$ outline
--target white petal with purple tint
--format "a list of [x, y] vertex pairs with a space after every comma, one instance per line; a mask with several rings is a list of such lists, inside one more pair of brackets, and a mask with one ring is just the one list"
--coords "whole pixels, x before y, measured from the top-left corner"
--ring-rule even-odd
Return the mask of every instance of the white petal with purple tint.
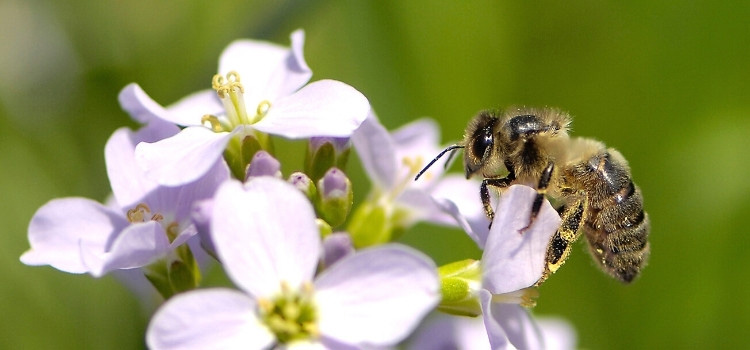
[[247, 185], [247, 191], [239, 182], [230, 181], [220, 187], [214, 199], [211, 230], [217, 252], [228, 274], [239, 287], [257, 297], [273, 296], [280, 291], [281, 283], [286, 282], [290, 288], [299, 288], [302, 283], [311, 281], [320, 255], [320, 239], [312, 207], [300, 191], [284, 181], [270, 177], [261, 177], [251, 180]]

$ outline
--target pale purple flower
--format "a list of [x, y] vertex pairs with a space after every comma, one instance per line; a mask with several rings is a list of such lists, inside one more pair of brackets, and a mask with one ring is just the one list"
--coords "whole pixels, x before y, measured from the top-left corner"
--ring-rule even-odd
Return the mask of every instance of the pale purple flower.
[[219, 74], [213, 78], [214, 90], [206, 90], [191, 95], [166, 108], [154, 102], [135, 83], [125, 88], [129, 91], [125, 109], [143, 114], [149, 114], [185, 127], [182, 131], [175, 136], [158, 142], [140, 144], [136, 150], [138, 162], [151, 178], [162, 184], [177, 185], [189, 182], [199, 177], [219, 161], [231, 138], [241, 140], [246, 136], [261, 137], [258, 132], [290, 138], [306, 138], [317, 136], [349, 137], [365, 118], [369, 109], [369, 102], [359, 91], [344, 83], [332, 80], [321, 80], [305, 85], [313, 75], [303, 56], [304, 33], [300, 29], [291, 34], [291, 49], [266, 42], [246, 40], [239, 40], [230, 44], [221, 55], [219, 62]]
[[490, 350], [490, 345], [486, 330], [483, 321], [481, 317], [474, 317], [452, 316], [441, 314], [428, 320], [424, 325], [417, 330], [408, 345], [407, 349], [416, 350]]
[[439, 132], [437, 124], [432, 119], [422, 119], [408, 124], [389, 133], [372, 112], [352, 137], [352, 141], [367, 174], [373, 182], [372, 201], [406, 212], [402, 226], [406, 227], [423, 220], [434, 223], [452, 226], [460, 226], [482, 247], [487, 236], [489, 224], [482, 208], [479, 193], [480, 182], [467, 180], [461, 175], [444, 175], [446, 156], [434, 164], [415, 182], [414, 176], [443, 149], [439, 144]]
[[541, 338], [541, 342], [505, 343], [503, 347], [491, 347], [482, 316], [474, 317], [439, 315], [430, 320], [415, 333], [407, 348], [411, 350], [439, 350], [443, 349], [468, 350], [517, 349], [576, 350], [576, 334], [572, 326], [566, 320], [551, 317], [531, 318], [528, 313], [516, 313], [518, 308], [511, 308], [510, 312], [515, 318], [513, 327], [528, 334], [517, 337], [521, 339], [528, 338], [536, 339]]
[[544, 343], [540, 333], [523, 304], [532, 304], [534, 289], [530, 289], [542, 276], [545, 269], [547, 246], [560, 224], [560, 217], [549, 202], [545, 200], [532, 226], [524, 230], [529, 221], [532, 204], [537, 193], [533, 188], [520, 185], [514, 185], [505, 190], [500, 198], [493, 224], [485, 245], [481, 262], [482, 276], [481, 287], [478, 292], [486, 329], [493, 349], [516, 348], [528, 349], [543, 348]]
[[[312, 206], [300, 191], [284, 181], [269, 177], [259, 177], [244, 186], [238, 182], [230, 181], [221, 186], [214, 199], [211, 225], [217, 252], [228, 275], [242, 291], [219, 288], [186, 292], [171, 299], [154, 315], [147, 332], [147, 343], [151, 349], [261, 349], [280, 344], [285, 325], [294, 328], [292, 340], [283, 345], [287, 347], [341, 349], [387, 346], [396, 343], [408, 335], [427, 312], [435, 306], [439, 298], [439, 285], [434, 265], [428, 258], [409, 248], [394, 244], [363, 250], [345, 257], [314, 277], [321, 254], [321, 243]], [[272, 309], [285, 297], [292, 301], [281, 311]]]
[[28, 265], [49, 265], [59, 270], [71, 273], [88, 273], [97, 277], [117, 269], [126, 269], [142, 267], [166, 255], [195, 234], [195, 228], [190, 222], [191, 203], [211, 196], [220, 183], [228, 178], [228, 169], [218, 164], [203, 177], [193, 183], [179, 187], [163, 187], [145, 178], [135, 163], [133, 154], [136, 143], [143, 141], [155, 141], [175, 134], [178, 129], [173, 125], [155, 122], [149, 124], [137, 132], [124, 128], [118, 129], [109, 139], [105, 148], [107, 170], [114, 197], [113, 205], [104, 205], [89, 199], [76, 197], [55, 199], [42, 206], [35, 214], [30, 223], [28, 233], [31, 249], [21, 256], [21, 261]]

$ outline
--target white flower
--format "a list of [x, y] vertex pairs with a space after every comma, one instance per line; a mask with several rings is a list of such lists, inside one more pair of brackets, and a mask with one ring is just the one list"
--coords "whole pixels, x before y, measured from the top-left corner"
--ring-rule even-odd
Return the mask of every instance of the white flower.
[[[441, 349], [472, 350], [487, 350], [492, 349], [482, 316], [476, 317], [437, 315], [418, 330], [407, 348], [414, 350]], [[576, 333], [570, 323], [560, 318], [548, 317], [538, 317], [532, 319], [528, 313], [520, 313], [518, 308], [508, 308], [509, 313], [503, 316], [507, 319], [513, 319], [514, 325], [506, 328], [519, 332], [529, 332], [525, 335], [518, 334], [513, 336], [514, 339], [541, 338], [541, 342], [509, 343], [504, 344], [506, 349], [530, 349], [563, 350], [576, 349]]]
[[28, 233], [31, 249], [22, 255], [21, 261], [28, 265], [48, 265], [69, 273], [87, 273], [99, 277], [113, 270], [143, 267], [173, 251], [197, 233], [190, 221], [190, 211], [194, 202], [211, 197], [218, 185], [230, 177], [225, 165], [217, 164], [198, 180], [184, 186], [174, 187], [161, 186], [145, 178], [136, 165], [133, 154], [137, 142], [158, 140], [175, 134], [178, 130], [175, 126], [164, 123], [150, 123], [136, 133], [124, 127], [117, 130], [110, 138], [105, 147], [106, 166], [115, 201], [112, 205], [108, 206], [89, 199], [76, 197], [55, 199], [42, 206], [34, 215], [29, 226]]
[[252, 179], [244, 188], [239, 182], [226, 182], [217, 192], [213, 206], [212, 232], [218, 254], [228, 275], [241, 290], [217, 289], [191, 291], [172, 298], [155, 314], [148, 329], [147, 340], [149, 347], [155, 349], [258, 349], [281, 344], [291, 348], [343, 348], [393, 345], [408, 335], [427, 312], [433, 308], [439, 299], [439, 285], [433, 263], [423, 255], [407, 247], [392, 244], [347, 255], [313, 279], [321, 253], [321, 244], [312, 206], [297, 189], [281, 180], [269, 177]]
[[[322, 80], [305, 85], [313, 74], [304, 59], [302, 51], [304, 33], [300, 30], [291, 34], [292, 48], [285, 48], [271, 43], [247, 40], [238, 40], [229, 45], [219, 59], [219, 73], [213, 78], [213, 90], [205, 90], [189, 96], [165, 109], [152, 100], [134, 83], [126, 87], [123, 107], [132, 113], [149, 114], [186, 127], [175, 136], [155, 143], [143, 143], [136, 148], [137, 159], [149, 177], [164, 185], [178, 185], [192, 181], [204, 173], [219, 160], [233, 138], [240, 141], [247, 136], [258, 138], [261, 145], [266, 144], [264, 133], [291, 138], [306, 138], [316, 136], [348, 137], [365, 118], [369, 109], [369, 102], [360, 92], [348, 85], [334, 80]], [[244, 174], [244, 163], [242, 169], [234, 170]]]
[[451, 175], [443, 176], [446, 156], [434, 164], [415, 182], [415, 175], [443, 149], [439, 145], [439, 131], [435, 121], [428, 119], [422, 119], [408, 124], [390, 133], [379, 122], [376, 116], [371, 113], [352, 137], [353, 144], [374, 187], [368, 200], [372, 205], [385, 209], [387, 218], [398, 218], [394, 225], [401, 228], [406, 228], [421, 220], [444, 225], [461, 227], [482, 247], [487, 236], [489, 224], [482, 208], [479, 193], [479, 181], [468, 181], [459, 175]]
[[481, 259], [482, 281], [478, 294], [485, 326], [493, 349], [517, 348], [524, 349], [543, 348], [544, 342], [538, 329], [528, 312], [522, 305], [529, 306], [533, 305], [535, 289], [530, 289], [542, 276], [545, 270], [547, 247], [560, 224], [560, 217], [547, 200], [544, 201], [538, 214], [532, 225], [526, 229], [529, 221], [532, 204], [537, 194], [535, 190], [526, 186], [514, 185], [504, 191], [500, 199], [493, 222]]

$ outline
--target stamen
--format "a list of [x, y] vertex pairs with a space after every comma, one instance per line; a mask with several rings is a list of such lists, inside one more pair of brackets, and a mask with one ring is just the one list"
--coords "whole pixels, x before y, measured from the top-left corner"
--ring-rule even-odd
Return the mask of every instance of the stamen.
[[225, 131], [220, 121], [216, 116], [210, 115], [204, 115], [201, 119], [201, 124], [208, 127], [207, 123], [209, 124], [211, 129], [215, 132], [220, 132]]
[[150, 208], [144, 203], [140, 203], [133, 209], [128, 210], [126, 215], [129, 222], [134, 223], [140, 223], [146, 221], [145, 217], [146, 218], [151, 212]]
[[239, 93], [244, 93], [244, 87], [240, 82], [240, 78], [239, 74], [235, 71], [231, 71], [227, 73], [226, 78], [218, 74], [214, 75], [212, 81], [212, 88], [217, 91], [220, 98], [225, 98], [226, 94], [230, 93], [234, 90], [237, 89]]
[[422, 163], [422, 159], [419, 155], [415, 157], [404, 157], [401, 159], [402, 163], [408, 170], [407, 174], [403, 178], [399, 178], [396, 184], [388, 193], [388, 198], [385, 200], [389, 200], [393, 201], [397, 197], [410, 185], [412, 177], [420, 170], [420, 164]]
[[274, 306], [273, 302], [271, 300], [264, 298], [257, 298], [256, 302], [257, 302], [259, 309], [264, 313], [268, 313], [272, 311]]
[[212, 86], [222, 101], [226, 112], [227, 118], [230, 123], [230, 130], [234, 127], [241, 124], [251, 124], [251, 120], [248, 118], [243, 98], [244, 88], [240, 81], [240, 75], [235, 71], [231, 71], [224, 77], [218, 74], [214, 75], [212, 82]]
[[537, 288], [533, 287], [529, 287], [514, 292], [503, 294], [497, 294], [492, 296], [493, 302], [506, 303], [513, 303], [518, 304], [524, 307], [529, 308], [536, 306], [536, 300], [539, 295]]
[[280, 285], [280, 290], [279, 294], [269, 299], [259, 298], [257, 302], [263, 323], [273, 332], [278, 342], [284, 344], [288, 344], [296, 341], [305, 340], [319, 337], [319, 331], [317, 325], [317, 312], [315, 307], [312, 293], [313, 289], [312, 283], [308, 282], [302, 283], [299, 288], [292, 288], [288, 282], [282, 281]]
[[416, 174], [420, 171], [423, 160], [422, 156], [417, 156], [415, 157], [405, 157], [402, 159], [402, 163], [409, 168], [409, 171], [410, 175]]
[[167, 236], [170, 242], [173, 242], [175, 238], [179, 235], [179, 226], [176, 222], [172, 222], [167, 226], [166, 230]]
[[266, 100], [262, 100], [259, 104], [256, 110], [257, 118], [256, 122], [264, 117], [268, 111], [270, 109], [271, 105], [270, 101]]

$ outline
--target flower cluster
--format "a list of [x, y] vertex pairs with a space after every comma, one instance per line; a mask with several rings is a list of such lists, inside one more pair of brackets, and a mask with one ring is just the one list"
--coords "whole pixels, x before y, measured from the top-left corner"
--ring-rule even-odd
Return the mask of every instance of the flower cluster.
[[[404, 342], [409, 348], [428, 349], [444, 346], [460, 348], [541, 348], [561, 343], [563, 348], [575, 346], [569, 326], [555, 335], [533, 319], [527, 309], [535, 304], [536, 284], [542, 276], [547, 246], [561, 219], [546, 200], [532, 225], [527, 228], [536, 191], [518, 184], [507, 188], [497, 201], [497, 212], [490, 229], [477, 194], [479, 184], [457, 175], [444, 174], [445, 163], [434, 164], [416, 183], [413, 176], [440, 150], [438, 128], [432, 120], [418, 120], [390, 133], [378, 120], [365, 97], [353, 87], [331, 79], [309, 82], [312, 73], [303, 56], [304, 33], [300, 30], [291, 34], [291, 47], [250, 40], [233, 41], [221, 55], [217, 74], [211, 81], [212, 89], [197, 92], [165, 108], [150, 98], [136, 83], [125, 86], [119, 97], [122, 108], [143, 126], [135, 131], [125, 128], [115, 131], [105, 146], [106, 165], [113, 196], [106, 204], [83, 198], [57, 198], [40, 207], [31, 220], [28, 231], [31, 249], [20, 257], [25, 265], [48, 265], [68, 273], [88, 273], [96, 278], [115, 271], [140, 271], [165, 301], [152, 316], [145, 339], [150, 349], [293, 348], [349, 349], [393, 347]], [[429, 256], [395, 241], [418, 221], [450, 226], [463, 230], [484, 250], [480, 260], [468, 259], [437, 267]], [[371, 193], [355, 205], [353, 187], [345, 171], [352, 146], [372, 182]], [[196, 257], [206, 252], [218, 262], [236, 287], [201, 288], [201, 265]], [[285, 175], [280, 159], [292, 150], [279, 150], [273, 143], [280, 138], [308, 140], [304, 163], [299, 170]], [[450, 315], [421, 326], [431, 312]]]

